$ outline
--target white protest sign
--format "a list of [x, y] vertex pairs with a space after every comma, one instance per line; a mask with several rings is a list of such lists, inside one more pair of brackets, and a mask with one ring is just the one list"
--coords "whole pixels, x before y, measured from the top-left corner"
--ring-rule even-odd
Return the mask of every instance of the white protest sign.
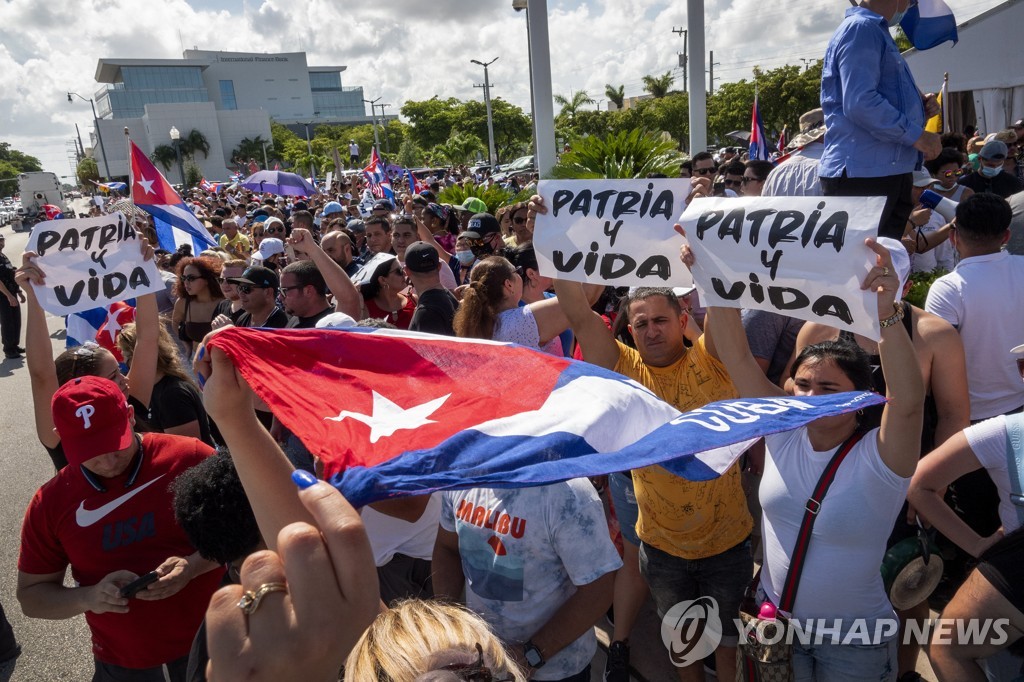
[[41, 222], [33, 227], [26, 249], [39, 255], [36, 262], [46, 275], [46, 284], [33, 287], [43, 309], [56, 315], [65, 315], [92, 309], [165, 289], [154, 260], [144, 261], [140, 249], [140, 239], [135, 229], [121, 212], [85, 219], [69, 219]]
[[692, 285], [692, 278], [678, 258], [678, 248], [682, 242], [673, 227], [684, 207], [690, 188], [690, 179], [608, 180], [541, 180], [538, 185], [538, 194], [543, 198], [548, 211], [546, 215], [537, 215], [533, 242], [541, 275], [571, 281], [621, 286], [678, 287]]
[[850, 331], [877, 340], [880, 336], [876, 294], [860, 288], [877, 257], [863, 242], [868, 237], [875, 237], [885, 198], [875, 197], [754, 197], [746, 198], [705, 198], [694, 200], [680, 219], [696, 259], [693, 274], [703, 305], [765, 310]]
[[328, 171], [326, 175], [325, 184], [325, 188], [329, 190], [332, 184], [334, 177], [334, 171]]

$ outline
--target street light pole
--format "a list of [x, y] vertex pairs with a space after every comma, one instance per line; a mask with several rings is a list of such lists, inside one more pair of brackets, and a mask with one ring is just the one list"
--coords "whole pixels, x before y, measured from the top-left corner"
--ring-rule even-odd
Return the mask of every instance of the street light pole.
[[387, 123], [384, 111], [385, 107], [389, 107], [392, 105], [384, 103], [386, 104], [375, 105], [380, 108], [381, 127], [384, 133], [385, 149], [388, 154], [390, 154], [389, 140], [389, 136], [387, 132]]
[[72, 95], [90, 103], [94, 119], [94, 125], [96, 132], [98, 142], [102, 153], [106, 175], [105, 180], [110, 181], [111, 177], [105, 147], [103, 143], [101, 132], [97, 117], [93, 99], [84, 97], [76, 93], [68, 91], [67, 96], [68, 102], [73, 102]]
[[311, 145], [310, 130], [310, 126], [314, 122], [304, 123], [305, 128], [307, 147], [309, 158], [311, 178], [311, 181], [315, 182], [315, 169]]
[[176, 158], [183, 192], [185, 188], [185, 181], [182, 157], [180, 149], [181, 142], [179, 130], [173, 125], [169, 132], [169, 134], [176, 153]]
[[533, 59], [529, 49], [530, 41], [530, 32], [529, 13], [527, 0], [512, 0], [513, 9], [517, 12], [526, 11], [526, 21], [528, 48], [528, 72], [531, 76], [530, 81], [530, 115], [533, 132], [532, 150], [536, 155], [536, 127], [534, 123], [534, 114], [535, 106], [534, 87], [532, 78], [533, 68]]
[[500, 57], [496, 57], [490, 61], [485, 63], [474, 59], [470, 62], [483, 67], [485, 76], [485, 81], [483, 85], [487, 119], [489, 156], [488, 160], [489, 166], [493, 167], [497, 160], [494, 138], [492, 112], [490, 94], [490, 88], [488, 67], [496, 61]]
[[549, 45], [547, 0], [527, 0], [528, 37], [530, 44], [532, 89], [534, 94], [534, 125], [536, 152], [536, 168], [541, 178], [549, 177], [549, 174], [557, 159], [557, 153], [555, 147], [554, 108], [551, 78], [551, 66]]
[[373, 100], [363, 99], [363, 102], [371, 104], [371, 110], [372, 122], [374, 137], [374, 147], [379, 157], [379, 141], [377, 129], [376, 114], [376, 109], [375, 104], [383, 97], [381, 96]]

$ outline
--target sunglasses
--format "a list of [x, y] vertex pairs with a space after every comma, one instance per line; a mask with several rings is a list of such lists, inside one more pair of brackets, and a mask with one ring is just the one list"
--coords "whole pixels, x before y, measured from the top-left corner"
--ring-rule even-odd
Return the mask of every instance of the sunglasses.
[[300, 290], [305, 287], [302, 285], [298, 285], [294, 286], [282, 286], [278, 289], [283, 295], [287, 295], [288, 291], [293, 290]]
[[763, 180], [755, 177], [752, 177], [744, 176], [741, 181], [744, 185], [750, 182], [763, 182]]
[[723, 184], [727, 187], [738, 187], [742, 185], [746, 180], [738, 180], [724, 179]]
[[272, 234], [277, 233], [284, 234], [286, 230], [283, 228], [269, 228], [265, 230], [266, 235], [267, 234]]
[[490, 669], [485, 664], [483, 658], [482, 646], [477, 642], [476, 647], [478, 654], [477, 660], [471, 665], [457, 663], [443, 666], [440, 670], [454, 673], [457, 678], [465, 682], [512, 682], [515, 678], [511, 676], [499, 679], [496, 679]]
[[945, 178], [960, 177], [964, 175], [964, 171], [961, 169], [956, 169], [954, 170], [949, 170], [941, 172], [941, 177]]
[[181, 278], [184, 282], [189, 283], [199, 280], [204, 279], [202, 276], [196, 275], [183, 275]]
[[715, 173], [717, 169], [711, 168], [707, 168], [703, 169], [693, 169], [693, 174], [704, 175], [711, 175]]
[[526, 224], [528, 221], [528, 219], [524, 217], [514, 217], [512, 220], [513, 223], [519, 225]]
[[254, 289], [265, 289], [270, 287], [266, 287], [255, 285], [239, 284], [235, 286], [240, 293], [248, 295], [252, 293]]

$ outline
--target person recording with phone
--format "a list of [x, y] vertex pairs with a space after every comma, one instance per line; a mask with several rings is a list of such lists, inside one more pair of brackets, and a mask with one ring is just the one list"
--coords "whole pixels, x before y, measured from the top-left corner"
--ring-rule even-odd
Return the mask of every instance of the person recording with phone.
[[[91, 631], [95, 666], [93, 682], [112, 682], [116, 680], [184, 682], [189, 648], [224, 572], [218, 563], [200, 557], [175, 519], [169, 487], [181, 473], [213, 454], [213, 449], [195, 438], [156, 433], [137, 434], [134, 413], [119, 385], [105, 377], [85, 376], [68, 381], [53, 394], [52, 418], [69, 464], [37, 491], [27, 509], [22, 527], [16, 595], [26, 617], [56, 620], [84, 615]], [[68, 565], [77, 586], [64, 586]]]

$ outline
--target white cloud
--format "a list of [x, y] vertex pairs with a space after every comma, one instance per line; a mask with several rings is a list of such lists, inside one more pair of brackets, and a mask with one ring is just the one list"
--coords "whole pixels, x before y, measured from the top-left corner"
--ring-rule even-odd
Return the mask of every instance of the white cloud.
[[[68, 89], [90, 98], [99, 87], [94, 78], [98, 58], [180, 58], [184, 48], [277, 52], [306, 50], [310, 65], [348, 65], [343, 77], [346, 85], [364, 85], [366, 96], [393, 104], [387, 113], [397, 113], [404, 101], [433, 97], [481, 98], [482, 69], [469, 61], [500, 58], [489, 70], [494, 94], [528, 109], [530, 93], [525, 16], [512, 10], [510, 0], [381, 0], [340, 3], [333, 0], [170, 0], [164, 3], [135, 0], [6, 0], [0, 3], [0, 139], [43, 160], [44, 166], [62, 176], [70, 173], [65, 146], [78, 122], [84, 138], [92, 126], [88, 103], [65, 99]], [[686, 26], [686, 4], [680, 0], [548, 0], [553, 87], [556, 94], [585, 89], [603, 104], [604, 84], [625, 85], [627, 95], [642, 95], [642, 76], [674, 69], [682, 86], [677, 55], [683, 40], [670, 29]], [[706, 0], [706, 47], [715, 51], [716, 78], [723, 82], [749, 77], [752, 66], [773, 67], [818, 58], [848, 4], [815, 0]], [[999, 0], [948, 0], [961, 21], [998, 4]]]

